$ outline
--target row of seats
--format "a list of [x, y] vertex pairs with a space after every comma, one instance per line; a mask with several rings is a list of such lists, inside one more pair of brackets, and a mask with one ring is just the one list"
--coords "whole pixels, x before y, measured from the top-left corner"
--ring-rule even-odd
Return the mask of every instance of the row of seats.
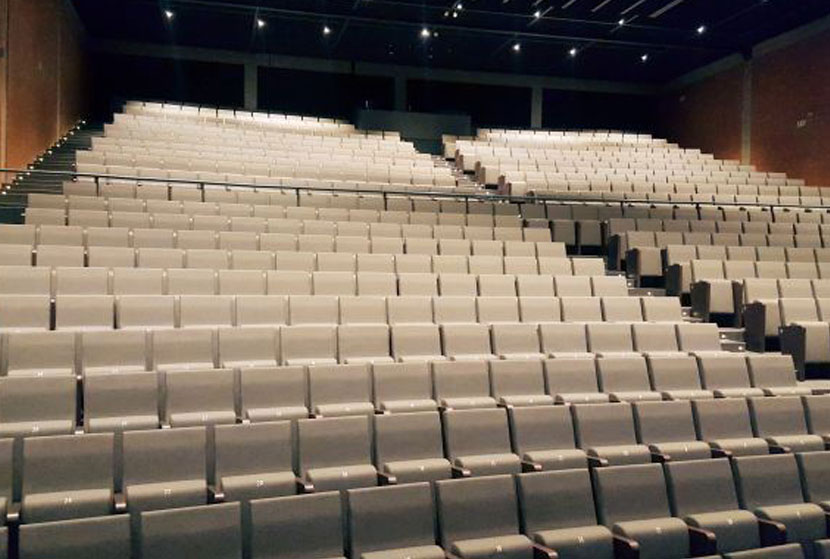
[[[784, 406], [784, 402], [825, 390], [796, 383], [791, 358], [778, 354], [755, 355], [746, 361], [740, 354], [673, 355], [577, 357], [559, 357], [543, 361], [520, 359], [396, 363], [385, 362], [276, 367], [273, 354], [243, 355], [248, 361], [226, 361], [237, 369], [213, 369], [211, 363], [167, 363], [163, 373], [147, 372], [140, 339], [133, 336], [108, 337], [87, 347], [83, 365], [87, 369], [80, 385], [69, 375], [31, 377], [15, 376], [0, 378], [0, 420], [3, 436], [34, 436], [72, 433], [76, 428], [76, 418], [81, 418], [86, 432], [158, 428], [160, 424], [176, 427], [220, 423], [272, 421], [308, 417], [336, 417], [377, 413], [410, 413], [440, 409], [488, 409], [500, 406], [510, 409], [558, 404], [575, 405], [623, 402], [694, 401], [773, 397], [776, 403], [759, 406]], [[766, 433], [804, 435], [808, 431], [790, 418], [801, 405], [791, 404], [788, 413], [768, 414]], [[111, 357], [115, 350], [126, 350], [124, 356]]]
[[[6, 266], [0, 269], [0, 293], [12, 294], [65, 295], [75, 294], [154, 295], [210, 295], [215, 294], [240, 295], [309, 295], [438, 296], [502, 296], [571, 297], [628, 296], [626, 280], [619, 276], [534, 275], [445, 273], [415, 272], [346, 271], [260, 270], [253, 269], [167, 268], [42, 267]], [[562, 258], [563, 272], [570, 270], [569, 261]]]
[[[635, 356], [639, 354], [677, 354], [722, 351], [717, 328], [712, 324], [660, 323], [545, 323], [541, 324], [449, 322], [441, 325], [423, 322], [398, 323], [388, 326], [382, 323], [353, 323], [340, 325], [310, 322], [288, 326], [233, 326], [203, 321], [188, 328], [173, 328], [172, 316], [139, 307], [130, 310], [136, 315], [146, 317], [135, 324], [119, 324], [121, 330], [112, 330], [111, 324], [101, 323], [84, 327], [82, 334], [70, 329], [51, 331], [10, 332], [3, 335], [4, 373], [10, 376], [41, 376], [72, 373], [78, 367], [87, 368], [90, 360], [96, 367], [149, 366], [161, 369], [182, 368], [186, 369], [251, 364], [292, 365], [381, 362], [439, 361], [446, 360], [542, 359], [547, 356], [591, 358], [595, 354]], [[106, 344], [115, 345], [123, 354], [113, 355]], [[151, 338], [145, 337], [144, 330], [152, 330]]]
[[[699, 462], [612, 467], [590, 473], [580, 470], [439, 481], [434, 488], [424, 483], [262, 499], [252, 500], [248, 515], [241, 514], [239, 504], [230, 503], [141, 513], [139, 529], [131, 533], [127, 518], [115, 516], [20, 527], [21, 550], [34, 559], [60, 556], [70, 545], [87, 556], [98, 556], [103, 549], [111, 559], [127, 559], [132, 545], [143, 553], [140, 557], [160, 556], [207, 559], [242, 559], [244, 550], [255, 558], [391, 557], [410, 556], [439, 559], [448, 555], [476, 559], [494, 554], [525, 557], [533, 555], [609, 559], [633, 552], [643, 559], [672, 559], [703, 555], [733, 559], [802, 559], [826, 552], [827, 532], [819, 523], [827, 496], [820, 484], [829, 467], [826, 453], [809, 453], [797, 456], [746, 457], [736, 460], [734, 470], [726, 459], [712, 461], [712, 473]], [[790, 483], [769, 490], [764, 485], [776, 476], [795, 476]]]
[[[764, 222], [791, 223], [798, 225], [810, 224], [822, 225], [824, 212], [817, 210], [778, 209], [773, 213], [765, 209], [691, 204], [662, 204], [632, 203], [611, 205], [598, 202], [568, 202], [543, 199], [536, 203], [520, 203], [520, 214], [525, 221], [566, 219], [579, 220], [583, 219], [609, 222], [610, 231], [617, 233], [627, 231], [694, 231], [716, 233], [719, 227], [724, 227], [724, 232], [743, 232], [741, 226], [734, 223]], [[775, 232], [776, 228], [771, 231], [757, 231], [758, 224], [750, 226], [751, 232]]]

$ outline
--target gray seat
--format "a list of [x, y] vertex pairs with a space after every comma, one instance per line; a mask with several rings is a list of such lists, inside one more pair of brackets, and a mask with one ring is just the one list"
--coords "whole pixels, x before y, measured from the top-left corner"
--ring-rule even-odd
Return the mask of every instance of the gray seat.
[[226, 503], [204, 506], [147, 512], [141, 513], [141, 535], [140, 546], [142, 558], [168, 557], [180, 559], [242, 559], [242, 547], [241, 508], [239, 503]]
[[523, 531], [536, 542], [556, 552], [561, 559], [614, 559], [613, 537], [611, 531], [597, 522], [590, 476], [587, 469], [581, 469], [517, 475], [517, 489], [522, 511]]
[[339, 490], [377, 485], [377, 473], [371, 459], [370, 420], [366, 415], [328, 418], [306, 419], [298, 419], [298, 467], [307, 490], [316, 492]]
[[80, 557], [98, 557], [110, 559], [130, 559], [131, 555], [129, 517], [122, 515], [41, 523], [21, 526], [19, 534], [19, 556], [28, 559], [76, 559]]
[[235, 374], [233, 370], [218, 369], [199, 371], [174, 371], [165, 373], [165, 394], [166, 394], [164, 419], [166, 424], [172, 427], [189, 427], [203, 425], [232, 424], [236, 422], [235, 399]]
[[155, 429], [159, 428], [158, 401], [159, 388], [157, 374], [153, 372], [133, 372], [127, 373], [97, 374], [85, 377], [83, 385], [84, 395], [84, 430], [88, 433], [148, 429]]
[[545, 393], [545, 386], [542, 361], [516, 360], [500, 360], [489, 362], [490, 376], [490, 386], [492, 395], [502, 405], [510, 407], [549, 405], [554, 403], [553, 397]]
[[830, 453], [822, 451], [818, 452], [808, 452], [796, 454], [805, 500], [819, 505], [825, 510], [830, 510]]
[[452, 474], [450, 462], [444, 456], [440, 415], [435, 411], [413, 413], [376, 415], [374, 423], [374, 443], [375, 463], [381, 476], [389, 476], [389, 480], [401, 484], [450, 478]]
[[596, 362], [598, 379], [601, 391], [610, 395], [612, 401], [620, 402], [629, 401], [658, 401], [663, 399], [661, 393], [652, 390], [645, 358], [632, 354], [631, 356], [605, 356], [598, 358]]
[[715, 396], [721, 398], [745, 398], [765, 395], [762, 389], [752, 387], [744, 354], [723, 352], [718, 354], [698, 354], [697, 359], [703, 387], [714, 392]]
[[812, 392], [808, 386], [799, 386], [796, 380], [795, 367], [792, 356], [784, 354], [753, 354], [747, 355], [748, 369], [752, 385], [763, 390], [765, 394], [772, 396], [808, 395]]
[[272, 327], [255, 326], [251, 327], [218, 328], [218, 349], [219, 363], [222, 367], [231, 368], [266, 367], [276, 367], [279, 361], [279, 337], [278, 330]]
[[738, 398], [731, 399], [703, 400], [696, 400], [692, 402], [697, 433], [699, 439], [707, 442], [717, 453], [732, 456], [769, 454], [769, 447], [766, 441], [754, 436], [746, 400]]
[[560, 470], [587, 467], [587, 457], [583, 450], [576, 448], [572, 416], [567, 406], [535, 406], [511, 408], [508, 413], [512, 446], [528, 470]]
[[574, 406], [572, 408], [577, 446], [585, 450], [591, 462], [597, 465], [616, 465], [646, 463], [651, 461], [651, 453], [648, 447], [637, 442], [631, 405], [622, 403], [616, 404], [590, 404]]
[[239, 374], [240, 384], [241, 414], [243, 419], [247, 419], [252, 422], [273, 421], [308, 417], [307, 398], [307, 375], [306, 368], [301, 366], [288, 366], [286, 367], [254, 367], [241, 370]]
[[[798, 543], [805, 547], [805, 551], [812, 547], [812, 542], [828, 538], [824, 511], [819, 505], [805, 502], [796, 458], [791, 453], [765, 456], [747, 456], [735, 458], [732, 465], [739, 499], [742, 508], [754, 513], [759, 519], [784, 524], [786, 543]], [[808, 557], [812, 557], [813, 553], [807, 553]]]
[[687, 525], [679, 518], [672, 519], [662, 467], [657, 464], [641, 464], [607, 468], [597, 468], [592, 471], [596, 496], [598, 518], [601, 523], [610, 528], [616, 536], [621, 536], [620, 547], [630, 549], [625, 540], [633, 540], [639, 549], [638, 557], [642, 559], [676, 559], [689, 557], [690, 543]]
[[708, 444], [697, 439], [691, 405], [688, 401], [679, 401], [653, 402], [637, 402], [633, 404], [633, 408], [638, 438], [641, 443], [647, 444], [653, 453], [660, 455], [663, 461], [678, 461], [704, 459], [711, 458], [711, 450]]
[[761, 547], [760, 530], [757, 518], [750, 511], [740, 510], [730, 463], [727, 459], [722, 458], [703, 462], [671, 462], [664, 467], [673, 515], [683, 519], [690, 527], [711, 532], [716, 538], [717, 553], [725, 553], [754, 549]]
[[112, 434], [80, 435], [26, 438], [23, 444], [23, 481], [21, 505], [21, 521], [25, 523], [56, 521], [82, 517], [106, 516], [113, 511], [113, 468], [114, 440]]
[[438, 405], [433, 398], [433, 391], [429, 364], [423, 363], [398, 363], [390, 364], [380, 363], [372, 365], [372, 373], [373, 391], [375, 406], [378, 411], [391, 413], [429, 411], [437, 409]]
[[151, 431], [131, 431], [123, 433], [123, 491], [128, 510], [135, 515], [143, 511], [203, 505], [207, 503], [206, 460], [206, 431], [204, 427], [194, 427]]
[[497, 406], [497, 402], [490, 394], [489, 376], [487, 362], [481, 361], [433, 362], [432, 367], [432, 376], [435, 398], [443, 408], [454, 409], [489, 408]]
[[821, 436], [826, 440], [830, 437], [830, 396], [826, 395], [815, 395], [802, 397], [807, 419], [808, 429], [810, 433]]
[[90, 333], [85, 331], [81, 336], [82, 354], [82, 372], [86, 376], [102, 373], [142, 372], [147, 370], [147, 337], [144, 331], [133, 330], [113, 330]]
[[804, 409], [801, 398], [794, 396], [781, 396], [772, 398], [752, 398], [748, 400], [753, 425], [756, 436], [764, 438], [774, 450], [780, 450], [792, 452], [804, 452], [825, 450], [824, 438], [816, 434], [809, 434]]
[[222, 494], [225, 501], [241, 501], [295, 494], [297, 485], [293, 469], [293, 443], [290, 423], [286, 421], [250, 424], [217, 426], [215, 430], [215, 479], [218, 492]]
[[462, 476], [482, 476], [513, 473], [519, 473], [521, 469], [521, 459], [512, 452], [506, 409], [468, 409], [460, 410], [452, 409], [444, 412], [442, 416], [444, 431], [445, 454], [451, 461], [454, 469]]
[[370, 415], [374, 413], [374, 405], [371, 400], [371, 382], [368, 365], [353, 364], [349, 365], [313, 365], [308, 367], [309, 391], [309, 399], [310, 411], [314, 416], [323, 417], [335, 417], [351, 415]]
[[496, 556], [508, 559], [531, 559], [534, 555], [534, 543], [520, 532], [516, 488], [512, 476], [501, 475], [475, 479], [443, 480], [436, 483], [435, 491], [440, 523], [439, 541], [444, 549], [464, 559], [485, 559]]
[[343, 526], [340, 493], [335, 491], [318, 494], [253, 500], [250, 505], [250, 518], [251, 530], [249, 551], [251, 559], [344, 559]]
[[0, 437], [18, 437], [34, 435], [52, 435], [71, 434], [75, 428], [76, 406], [76, 379], [71, 376], [61, 376], [47, 377], [10, 377], [0, 378]]
[[346, 493], [348, 516], [348, 555], [353, 558], [376, 559], [394, 559], [404, 557], [423, 559], [444, 559], [444, 551], [435, 544], [435, 514], [431, 489], [428, 483], [415, 483], [397, 487], [353, 489]]
[[697, 361], [694, 357], [682, 354], [672, 355], [663, 355], [658, 354], [646, 356], [652, 386], [668, 400], [714, 399], [714, 393], [703, 389], [701, 385]]
[[544, 360], [544, 370], [547, 392], [554, 397], [556, 403], [597, 403], [610, 401], [610, 395], [600, 392], [596, 372], [596, 363], [594, 359], [572, 358], [557, 358]]

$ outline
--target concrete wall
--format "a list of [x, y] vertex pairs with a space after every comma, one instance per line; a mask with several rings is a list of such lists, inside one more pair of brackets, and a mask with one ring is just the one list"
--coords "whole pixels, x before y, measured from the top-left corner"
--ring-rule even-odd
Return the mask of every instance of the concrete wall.
[[0, 127], [5, 140], [0, 151], [0, 162], [3, 166], [17, 168], [24, 167], [56, 141], [85, 114], [88, 96], [82, 29], [70, 5], [62, 0], [0, 0], [0, 8], [6, 7], [6, 17], [0, 19], [0, 37], [6, 34], [5, 67], [0, 69], [0, 80], [6, 105], [0, 107]]

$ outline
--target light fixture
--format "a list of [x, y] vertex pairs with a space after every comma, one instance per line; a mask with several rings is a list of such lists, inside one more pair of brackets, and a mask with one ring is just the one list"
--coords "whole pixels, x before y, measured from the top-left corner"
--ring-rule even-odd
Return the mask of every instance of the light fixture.
[[457, 18], [458, 16], [458, 12], [453, 12], [452, 15], [453, 18]]
[[624, 26], [626, 22], [627, 21], [623, 18], [622, 18], [617, 22], [619, 26]]
[[425, 28], [422, 28], [420, 32], [420, 36], [425, 39], [429, 38], [431, 34], [428, 28], [424, 27]]
[[330, 35], [332, 31], [330, 27], [326, 25], [325, 24], [322, 30], [323, 35]]
[[698, 35], [703, 35], [707, 30], [706, 26], [704, 25], [700, 25], [696, 30]]
[[260, 29], [264, 28], [266, 26], [266, 22], [262, 19], [259, 19], [259, 17], [256, 21], [257, 27]]
[[164, 9], [164, 14], [167, 20], [171, 20], [174, 18], [175, 14], [174, 12], [168, 9], [166, 9], [165, 11]]
[[460, 1], [457, 5], [456, 9], [459, 11], [463, 10], [463, 5]]
[[649, 60], [649, 55], [647, 54], [643, 54], [640, 58], [641, 62], [645, 63], [646, 62]]
[[521, 44], [517, 42], [512, 45], [512, 50], [517, 53], [521, 51]]
[[536, 10], [533, 15], [534, 18], [537, 19], [541, 18], [541, 14], [542, 15], [540, 10]]
[[[444, 12], [443, 15], [445, 18], [450, 16], [450, 12], [448, 10]], [[453, 16], [455, 17], [455, 12], [453, 12]]]
[[578, 52], [577, 48], [576, 47], [572, 47], [568, 52], [569, 56], [573, 58], [577, 56]]

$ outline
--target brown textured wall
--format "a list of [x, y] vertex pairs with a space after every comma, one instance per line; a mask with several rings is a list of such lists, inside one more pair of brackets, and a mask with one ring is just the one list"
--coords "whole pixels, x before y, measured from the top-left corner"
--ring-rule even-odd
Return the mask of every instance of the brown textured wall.
[[[6, 120], [7, 66], [8, 47], [7, 42], [8, 0], [0, 0], [0, 50], [2, 50], [2, 56], [0, 56], [0, 167], [5, 166], [6, 140]], [[0, 183], [4, 178], [0, 175]]]
[[755, 57], [753, 64], [753, 87], [751, 160], [761, 170], [786, 172], [791, 176], [805, 179], [809, 185], [830, 185], [830, 149], [827, 144], [830, 137], [830, 30], [784, 48]]
[[685, 147], [694, 147], [713, 154], [718, 158], [737, 159], [741, 158], [742, 98], [743, 66], [739, 66], [724, 71], [701, 81], [664, 95], [658, 103], [658, 118], [657, 127], [660, 134]]
[[10, 167], [23, 167], [44, 151], [68, 130], [85, 112], [85, 77], [82, 31], [63, 0], [6, 0], [8, 4], [8, 34], [6, 132], [6, 165]]

